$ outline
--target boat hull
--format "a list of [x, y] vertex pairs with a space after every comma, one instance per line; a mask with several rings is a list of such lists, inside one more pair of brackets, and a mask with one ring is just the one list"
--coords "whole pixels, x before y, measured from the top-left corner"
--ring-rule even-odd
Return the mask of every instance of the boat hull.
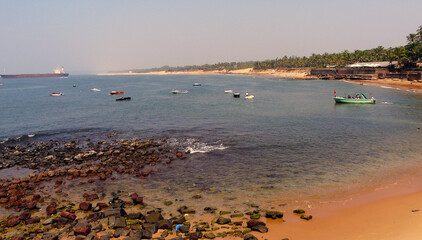
[[37, 78], [54, 77], [67, 77], [70, 75], [67, 73], [45, 73], [43, 74], [6, 74], [0, 75], [2, 79], [11, 79], [28, 78]]
[[375, 104], [375, 99], [352, 99], [340, 97], [335, 97], [332, 99], [334, 99], [336, 103], [340, 103], [357, 104]]

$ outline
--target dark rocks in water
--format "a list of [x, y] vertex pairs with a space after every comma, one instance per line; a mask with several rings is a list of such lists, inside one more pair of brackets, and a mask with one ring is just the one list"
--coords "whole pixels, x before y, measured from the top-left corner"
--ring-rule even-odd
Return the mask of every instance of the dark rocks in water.
[[90, 210], [92, 209], [92, 205], [91, 203], [83, 202], [79, 204], [79, 209], [86, 211]]
[[311, 220], [312, 219], [312, 215], [304, 215], [304, 214], [299, 217], [302, 219], [307, 220]]
[[247, 223], [247, 227], [250, 228], [255, 227], [253, 226], [261, 225], [266, 226], [266, 224], [264, 222], [255, 220], [249, 220]]
[[92, 201], [100, 198], [99, 197], [98, 195], [94, 193], [92, 194], [84, 193], [84, 194], [83, 196], [86, 201]]
[[152, 212], [145, 216], [145, 221], [148, 223], [157, 223], [158, 221], [163, 219], [163, 215], [162, 217], [161, 213], [157, 212]]
[[258, 237], [257, 239], [254, 235], [250, 234], [247, 234], [244, 236], [244, 240], [258, 240]]
[[262, 225], [256, 225], [252, 227], [251, 228], [252, 231], [257, 231], [263, 233], [264, 233], [268, 232], [268, 228], [266, 226]]
[[235, 214], [231, 214], [230, 217], [233, 218], [237, 218], [242, 217], [245, 215], [242, 213], [233, 213]]
[[305, 213], [305, 210], [301, 209], [297, 209], [293, 210], [293, 213], [297, 214], [301, 214]]
[[7, 227], [13, 227], [19, 224], [20, 222], [20, 220], [18, 216], [14, 216], [16, 217], [13, 217], [7, 220], [6, 224], [4, 225]]
[[227, 224], [231, 222], [231, 219], [229, 218], [219, 217], [216, 221], [216, 223], [221, 224], [219, 225]]
[[258, 214], [254, 214], [250, 215], [250, 218], [256, 220], [260, 218], [261, 216], [259, 213]]
[[283, 212], [275, 211], [267, 211], [265, 217], [268, 218], [276, 219], [279, 218], [283, 218], [283, 214], [284, 216]]
[[222, 215], [231, 214], [231, 211], [220, 211], [220, 213], [218, 214]]
[[82, 235], [86, 236], [91, 232], [91, 228], [87, 226], [79, 226], [74, 229], [74, 234], [77, 235]]

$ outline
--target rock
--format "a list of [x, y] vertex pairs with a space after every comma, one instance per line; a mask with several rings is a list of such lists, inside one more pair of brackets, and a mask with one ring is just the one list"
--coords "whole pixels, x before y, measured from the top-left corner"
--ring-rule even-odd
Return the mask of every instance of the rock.
[[140, 231], [140, 232], [142, 236], [141, 238], [144, 239], [151, 239], [153, 234], [153, 233], [148, 230], [143, 229], [141, 230]]
[[132, 213], [128, 214], [126, 218], [129, 219], [142, 219], [143, 217], [143, 215], [139, 212], [137, 213]]
[[265, 217], [268, 218], [276, 219], [279, 218], [283, 218], [283, 212], [275, 211], [267, 211]]
[[257, 231], [263, 233], [264, 233], [268, 232], [268, 228], [266, 226], [262, 225], [256, 225], [252, 227], [251, 228], [252, 231]]
[[7, 227], [13, 227], [19, 224], [20, 222], [20, 221], [19, 217], [15, 216], [16, 217], [13, 217], [7, 220], [6, 224], [4, 225]]
[[100, 240], [108, 240], [112, 238], [112, 235], [110, 234], [104, 234], [106, 235], [102, 235], [100, 238]]
[[88, 234], [84, 240], [94, 240], [96, 237], [96, 233], [94, 232], [90, 232], [92, 233]]
[[30, 224], [39, 223], [40, 222], [40, 218], [38, 217], [33, 218], [27, 219], [25, 220], [26, 224]]
[[172, 229], [172, 222], [170, 220], [162, 219], [164, 220], [159, 220], [157, 223], [157, 228], [160, 229]]
[[182, 223], [186, 222], [186, 220], [184, 216], [178, 216], [180, 217], [176, 217], [169, 219], [171, 220], [173, 224], [184, 224]]
[[137, 193], [133, 193], [132, 195], [131, 193], [131, 198], [134, 204], [141, 204], [143, 202], [143, 198], [138, 196]]
[[235, 214], [231, 214], [230, 217], [233, 218], [237, 218], [242, 217], [245, 215], [242, 213], [233, 213]]
[[307, 220], [311, 220], [312, 219], [312, 215], [304, 215], [304, 214], [299, 217], [302, 219]]
[[231, 211], [220, 211], [220, 215], [232, 214], [231, 213]]
[[31, 217], [31, 213], [27, 212], [24, 212], [20, 214], [19, 217], [20, 220], [25, 220], [30, 218]]
[[83, 202], [79, 204], [79, 209], [86, 211], [91, 210], [92, 206], [92, 205], [91, 203]]
[[231, 219], [222, 217], [219, 217], [216, 222], [217, 223], [221, 225], [230, 223], [231, 221]]
[[126, 213], [123, 209], [119, 209], [113, 208], [115, 209], [108, 209], [104, 211], [104, 217], [106, 218], [112, 216], [125, 216], [126, 214]]
[[49, 219], [47, 219], [42, 222], [42, 225], [49, 225], [53, 223], [53, 219], [51, 218]]
[[173, 202], [171, 201], [164, 201], [164, 205], [167, 206], [169, 206], [173, 204]]
[[110, 226], [114, 229], [119, 228], [123, 228], [127, 226], [127, 224], [125, 218], [121, 217], [116, 217], [114, 223]]
[[297, 209], [293, 210], [293, 213], [300, 214], [301, 214], [305, 213], [305, 210], [301, 209]]
[[56, 205], [50, 204], [52, 205], [47, 206], [46, 211], [48, 216], [49, 215], [56, 214], [57, 212]]
[[186, 206], [181, 206], [183, 207], [179, 207], [177, 211], [178, 211], [182, 214], [194, 214], [196, 211], [193, 209], [191, 209]]
[[216, 238], [215, 234], [211, 232], [207, 232], [209, 233], [205, 233], [204, 236], [206, 239], [212, 239]]
[[188, 233], [190, 228], [190, 226], [186, 225], [184, 225], [180, 227], [179, 226], [178, 231], [180, 231], [182, 233]]
[[156, 233], [158, 229], [157, 226], [157, 224], [155, 223], [143, 223], [142, 228], [145, 230], [147, 230], [152, 233]]
[[102, 209], [109, 207], [108, 206], [108, 204], [100, 202], [99, 201], [96, 205], [96, 206], [101, 208]]
[[98, 232], [102, 231], [103, 229], [103, 225], [100, 223], [97, 224], [92, 227], [92, 229], [93, 231]]
[[74, 229], [74, 234], [77, 235], [82, 235], [86, 236], [91, 232], [91, 228], [87, 226], [79, 226]]
[[209, 213], [215, 213], [217, 209], [216, 207], [205, 207], [204, 210], [204, 212]]
[[247, 223], [247, 227], [250, 228], [252, 228], [254, 226], [261, 225], [266, 226], [266, 224], [264, 222], [255, 220], [249, 220]]
[[145, 217], [145, 221], [149, 223], [157, 223], [158, 221], [163, 219], [163, 218], [161, 214], [162, 213], [157, 212], [153, 212], [151, 213], [146, 216]]
[[261, 216], [259, 213], [258, 214], [254, 214], [250, 215], [251, 220], [252, 219], [256, 219], [255, 220], [260, 218]]
[[62, 212], [61, 215], [61, 217], [68, 218], [66, 219], [74, 220], [76, 219], [76, 215], [69, 212]]
[[250, 234], [247, 234], [244, 236], [244, 240], [258, 240], [258, 237], [257, 239], [254, 235]]

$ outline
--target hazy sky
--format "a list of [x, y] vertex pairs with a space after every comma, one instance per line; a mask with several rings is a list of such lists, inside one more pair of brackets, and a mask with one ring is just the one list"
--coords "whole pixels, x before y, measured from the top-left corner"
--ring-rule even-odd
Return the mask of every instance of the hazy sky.
[[0, 69], [5, 68], [8, 73], [50, 72], [59, 64], [65, 66], [65, 71], [72, 73], [94, 73], [122, 69], [159, 67], [165, 65], [175, 66], [233, 61], [240, 61], [272, 59], [286, 55], [307, 56], [313, 53], [338, 52], [345, 50], [367, 49], [379, 46], [393, 47], [405, 44], [407, 35], [416, 31], [417, 27], [422, 24], [422, 0], [255, 0], [166, 0], [70, 0], [66, 1], [56, 0], [0, 0]]

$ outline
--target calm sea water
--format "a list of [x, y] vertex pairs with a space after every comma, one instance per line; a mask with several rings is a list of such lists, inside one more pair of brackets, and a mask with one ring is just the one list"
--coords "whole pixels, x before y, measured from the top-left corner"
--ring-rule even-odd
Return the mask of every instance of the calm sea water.
[[[224, 76], [71, 76], [65, 80], [56, 78], [1, 80], [5, 84], [0, 87], [0, 139], [16, 138], [25, 135], [36, 135], [30, 139], [41, 140], [68, 137], [84, 137], [104, 139], [107, 132], [118, 131], [121, 138], [132, 138], [169, 137], [171, 142], [193, 152], [188, 160], [181, 161], [144, 181], [127, 177], [109, 184], [109, 190], [121, 189], [123, 183], [128, 191], [141, 191], [159, 204], [162, 199], [180, 196], [187, 198], [204, 188], [207, 202], [225, 199], [242, 201], [249, 200], [312, 198], [321, 194], [329, 194], [353, 186], [365, 186], [378, 183], [387, 173], [404, 171], [422, 165], [422, 131], [417, 131], [417, 127], [422, 127], [422, 97], [411, 92], [333, 81], [312, 81], [290, 80], [262, 77], [228, 75]], [[352, 92], [366, 92], [377, 99], [377, 105], [336, 105], [332, 98], [334, 88], [339, 96]], [[113, 90], [122, 91], [133, 100], [125, 102], [115, 102], [116, 97], [107, 94]], [[238, 99], [224, 93], [225, 88], [242, 92], [242, 98]], [[189, 90], [188, 94], [170, 94], [171, 89]], [[256, 96], [252, 101], [243, 99], [245, 91]], [[62, 97], [50, 97], [50, 92], [64, 92]], [[90, 88], [100, 88], [101, 92], [91, 92]], [[193, 87], [194, 82], [202, 83], [202, 87]]]

